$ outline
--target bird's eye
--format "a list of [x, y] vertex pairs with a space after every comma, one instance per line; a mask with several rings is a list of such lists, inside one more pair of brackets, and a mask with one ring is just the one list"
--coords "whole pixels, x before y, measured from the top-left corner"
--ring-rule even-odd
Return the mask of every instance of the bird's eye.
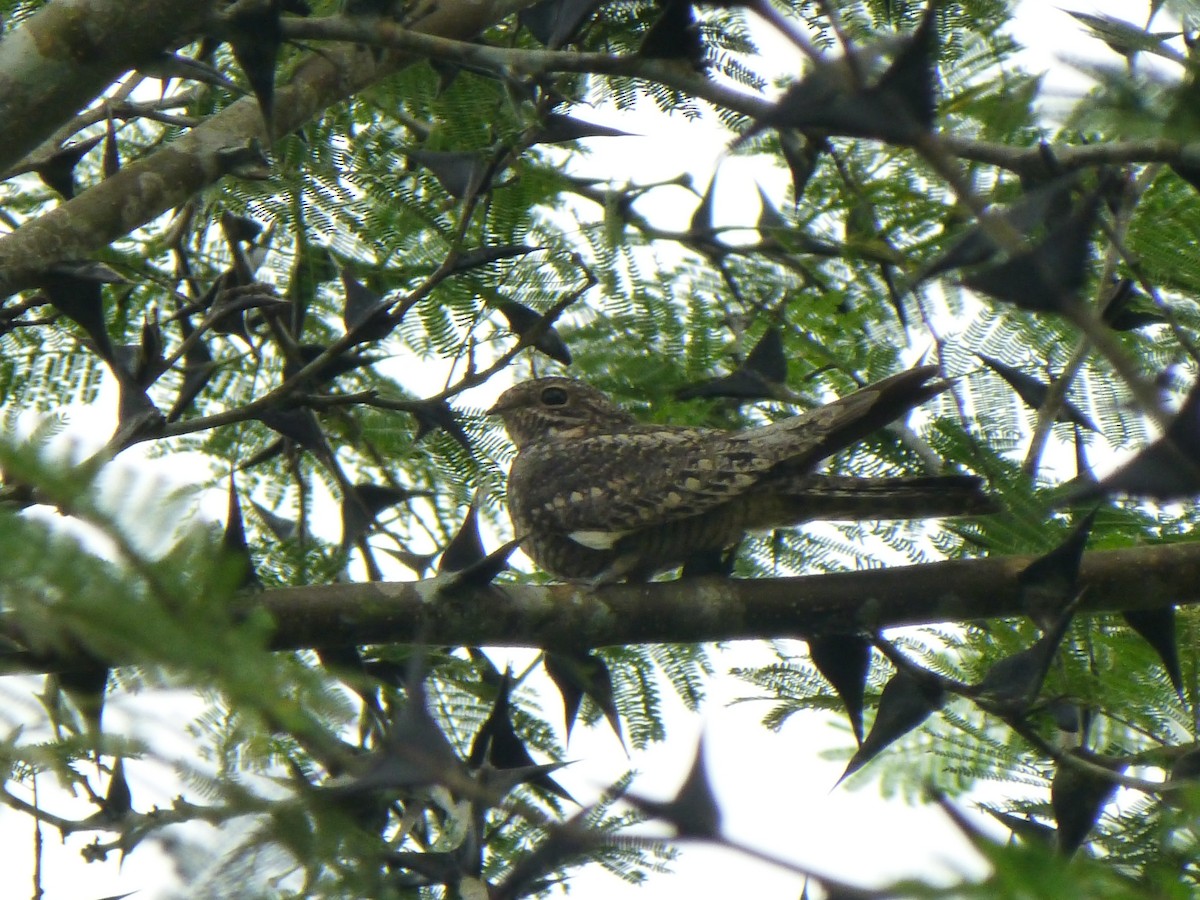
[[568, 394], [566, 390], [560, 387], [550, 387], [543, 389], [541, 395], [541, 402], [546, 406], [556, 407], [566, 405], [568, 401]]

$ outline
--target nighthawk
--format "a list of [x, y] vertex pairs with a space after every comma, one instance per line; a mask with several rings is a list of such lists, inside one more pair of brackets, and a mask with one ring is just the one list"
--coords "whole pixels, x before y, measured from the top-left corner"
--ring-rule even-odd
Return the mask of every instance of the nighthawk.
[[566, 377], [548, 377], [523, 382], [504, 392], [489, 413], [500, 416], [518, 452], [508, 476], [508, 505], [513, 525], [525, 551], [543, 570], [562, 579], [600, 584], [622, 579], [639, 580], [734, 547], [747, 531], [771, 529], [812, 520], [914, 518], [984, 512], [991, 506], [976, 477], [955, 475], [882, 478], [863, 478], [815, 473], [821, 461], [873, 433], [948, 388], [934, 366], [922, 366], [891, 377], [828, 404], [771, 424], [739, 431], [640, 423], [596, 388]]

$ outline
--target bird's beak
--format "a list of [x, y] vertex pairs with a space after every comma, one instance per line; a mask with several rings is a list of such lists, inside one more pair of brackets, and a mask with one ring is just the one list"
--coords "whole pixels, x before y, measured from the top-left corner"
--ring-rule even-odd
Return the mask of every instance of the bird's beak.
[[511, 400], [506, 402], [503, 395], [486, 411], [485, 415], [490, 416], [497, 416], [512, 408], [514, 404]]

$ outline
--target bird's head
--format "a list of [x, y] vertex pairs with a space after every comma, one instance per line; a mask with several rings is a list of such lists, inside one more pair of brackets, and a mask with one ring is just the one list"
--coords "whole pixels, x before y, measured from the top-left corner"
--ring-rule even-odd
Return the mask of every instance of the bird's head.
[[580, 381], [558, 376], [535, 379], [520, 383], [504, 392], [487, 413], [501, 418], [511, 439], [518, 449], [543, 438], [569, 438], [633, 423], [633, 417], [616, 405], [600, 391]]

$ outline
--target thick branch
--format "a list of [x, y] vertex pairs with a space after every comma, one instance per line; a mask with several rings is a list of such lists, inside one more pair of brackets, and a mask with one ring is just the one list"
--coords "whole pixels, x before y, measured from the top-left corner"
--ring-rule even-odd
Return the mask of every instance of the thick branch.
[[[37, 275], [59, 261], [85, 258], [190, 198], [228, 173], [229, 154], [265, 138], [258, 106], [254, 97], [244, 97], [155, 153], [122, 167], [121, 171], [0, 240], [0, 298], [31, 286]], [[273, 132], [282, 136], [299, 128], [320, 111], [352, 95], [412, 61], [413, 57], [394, 54], [379, 56], [362, 47], [324, 47], [304, 58], [290, 79], [277, 87]], [[413, 26], [415, 30], [456, 38], [470, 37], [513, 11], [529, 0], [453, 0], [435, 5]]]
[[[458, 596], [439, 595], [433, 582], [339, 584], [268, 591], [261, 600], [278, 624], [273, 644], [280, 649], [329, 644], [331, 635], [355, 644], [415, 641], [436, 644], [583, 648], [634, 643], [687, 642], [798, 637], [808, 634], [1023, 615], [1017, 576], [1034, 558], [1010, 556], [791, 578], [738, 580], [707, 578], [636, 585], [620, 585], [593, 591], [569, 585], [507, 585]], [[1152, 608], [1200, 602], [1200, 542], [1093, 552], [1084, 556], [1080, 584], [1087, 587], [1080, 610], [1094, 612]]]
[[[384, 21], [369, 26], [349, 19], [288, 20], [283, 24], [289, 35], [350, 38], [373, 37], [373, 43], [402, 48], [380, 57], [361, 46], [324, 47], [302, 60], [289, 81], [278, 86], [273, 134], [284, 135], [298, 128], [323, 109], [350, 96], [417, 57], [426, 55], [519, 72], [575, 71], [622, 75], [663, 83], [755, 118], [770, 108], [770, 102], [660, 61], [600, 54], [520, 50], [483, 46], [452, 39], [469, 37], [530, 2], [526, 0], [491, 0], [475, 3], [460, 0], [435, 5], [408, 30]], [[257, 101], [247, 96], [144, 160], [126, 165], [120, 172], [0, 240], [0, 297], [31, 286], [37, 274], [59, 261], [85, 258], [191, 197], [227, 173], [227, 154], [263, 137]], [[1054, 149], [1056, 164], [1063, 168], [1128, 161], [1190, 163], [1200, 150], [1168, 140]], [[1046, 165], [1042, 148], [1015, 148], [946, 136], [941, 139], [949, 153], [1023, 172]], [[21, 55], [30, 50], [13, 35], [0, 46], [0, 64], [6, 50]], [[169, 35], [152, 33], [164, 48], [193, 21], [190, 16]], [[0, 122], [22, 121], [5, 113], [4, 91], [0, 91]], [[126, 54], [106, 63], [120, 71], [134, 54]], [[149, 33], [140, 25], [130, 31], [141, 38]], [[142, 0], [135, 8], [157, 4]]]
[[[406, 643], [542, 647], [579, 649], [610, 645], [764, 639], [1023, 615], [1018, 575], [1034, 558], [1011, 556], [792, 578], [735, 580], [711, 578], [609, 587], [594, 591], [570, 585], [507, 585], [460, 592], [440, 592], [438, 581], [340, 584], [271, 590], [252, 598], [277, 622], [271, 645], [282, 650], [322, 646]], [[1090, 552], [1083, 557], [1080, 581], [1085, 588], [1081, 613], [1147, 609], [1200, 602], [1200, 542]], [[0, 674], [70, 668], [64, 659], [51, 662], [16, 649], [0, 656]]]
[[211, 15], [213, 0], [178, 4], [161, 0], [58, 0], [47, 5], [0, 42], [0, 122], [4, 122], [4, 138], [0, 145], [0, 171], [5, 170], [35, 148], [65, 120], [92, 102], [125, 72], [156, 57], [196, 32]]

